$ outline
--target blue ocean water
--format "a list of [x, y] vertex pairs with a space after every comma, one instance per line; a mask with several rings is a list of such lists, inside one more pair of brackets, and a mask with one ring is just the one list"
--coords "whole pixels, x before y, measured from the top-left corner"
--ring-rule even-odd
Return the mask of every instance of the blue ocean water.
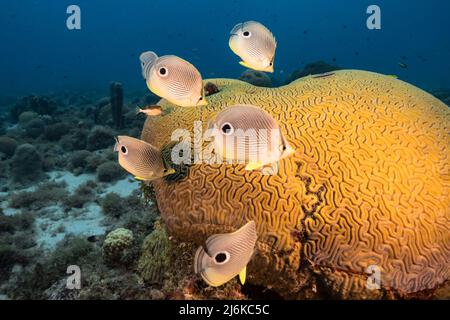
[[[244, 69], [238, 63], [238, 59], [228, 48], [229, 31], [237, 23], [249, 20], [260, 21], [272, 30], [278, 41], [274, 76], [282, 83], [288, 74], [309, 62], [321, 60], [347, 68], [361, 69], [396, 75], [402, 79], [426, 89], [446, 87], [450, 86], [450, 24], [449, 20], [450, 2], [445, 0], [416, 0], [407, 2], [402, 0], [347, 0], [343, 1], [329, 0], [304, 1], [294, 0], [243, 0], [221, 1], [199, 0], [154, 0], [150, 1], [88, 0], [59, 1], [43, 0], [2, 0], [0, 14], [0, 86], [3, 94], [43, 93], [71, 89], [105, 89], [112, 80], [122, 82], [127, 90], [147, 88], [141, 77], [138, 56], [143, 51], [152, 50], [161, 55], [175, 54], [192, 62], [200, 71], [204, 78], [219, 77], [238, 77]], [[382, 30], [369, 30], [366, 26], [367, 6], [377, 4], [381, 8]], [[67, 7], [74, 4], [81, 8], [81, 30], [68, 30], [66, 26]], [[399, 62], [405, 63], [408, 68], [400, 68]]]

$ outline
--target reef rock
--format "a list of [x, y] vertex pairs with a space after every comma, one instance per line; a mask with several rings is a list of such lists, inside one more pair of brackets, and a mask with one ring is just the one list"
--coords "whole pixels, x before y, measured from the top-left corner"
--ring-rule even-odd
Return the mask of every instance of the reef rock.
[[[308, 76], [280, 88], [259, 88], [240, 81], [223, 79], [209, 80], [217, 85], [220, 91], [208, 98], [209, 104], [198, 113], [198, 108], [179, 108], [163, 100], [159, 103], [163, 108], [172, 107], [172, 113], [158, 117], [148, 117], [141, 138], [163, 150], [170, 144], [172, 131], [184, 128], [193, 133], [195, 120], [201, 120], [205, 131], [208, 119], [238, 101], [259, 106], [278, 119], [283, 134], [296, 150], [294, 155], [279, 162], [279, 169], [275, 175], [264, 175], [260, 172], [244, 170], [245, 165], [208, 164], [200, 163], [189, 166], [187, 172], [176, 179], [160, 179], [153, 182], [158, 206], [169, 233], [177, 239], [202, 245], [211, 234], [234, 231], [250, 220], [255, 220], [259, 237], [255, 255], [248, 265], [248, 283], [268, 287], [289, 298], [299, 297], [306, 290], [331, 293], [344, 297], [388, 297], [389, 292], [411, 294], [428, 289], [433, 290], [448, 280], [450, 273], [450, 194], [449, 132], [450, 109], [428, 93], [392, 77], [364, 71], [338, 71], [327, 76]], [[381, 274], [381, 290], [369, 290], [366, 283], [377, 269]]]
[[241, 80], [251, 84], [255, 86], [262, 87], [272, 87], [272, 80], [266, 73], [259, 71], [247, 69], [247, 70], [243, 72], [239, 78]]
[[299, 69], [295, 71], [287, 78], [285, 83], [288, 84], [295, 80], [306, 76], [313, 75], [322, 74], [331, 72], [342, 69], [340, 67], [333, 65], [331, 65], [323, 61], [317, 61], [310, 63], [306, 64], [303, 68], [299, 68]]

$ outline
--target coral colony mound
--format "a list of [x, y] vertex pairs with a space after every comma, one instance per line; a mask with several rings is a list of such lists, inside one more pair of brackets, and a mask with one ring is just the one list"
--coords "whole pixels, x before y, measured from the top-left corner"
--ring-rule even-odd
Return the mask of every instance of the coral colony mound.
[[[303, 299], [329, 298], [388, 299], [411, 298], [449, 298], [449, 267], [450, 245], [448, 235], [450, 199], [448, 169], [450, 108], [435, 97], [402, 81], [375, 73], [342, 70], [324, 75], [308, 75], [279, 88], [268, 88], [270, 79], [260, 80], [257, 72], [247, 71], [243, 79], [256, 79], [260, 87], [237, 80], [213, 79], [203, 81], [209, 104], [201, 109], [178, 106], [150, 94], [140, 93], [125, 97], [121, 85], [113, 82], [109, 98], [94, 93], [79, 95], [30, 96], [18, 99], [2, 117], [1, 155], [0, 260], [0, 292], [3, 299]], [[196, 130], [204, 131], [210, 119], [237, 101], [257, 105], [279, 122], [281, 131], [296, 154], [279, 161], [277, 172], [270, 174], [245, 170], [245, 164], [208, 164], [205, 159], [212, 155], [205, 151], [202, 161], [180, 164], [172, 163], [171, 152], [176, 144], [171, 137], [173, 130], [184, 128], [193, 138]], [[237, 276], [217, 287], [208, 284], [193, 264], [196, 251], [211, 235], [237, 232], [248, 221], [254, 221], [257, 238], [253, 255], [247, 264], [245, 285]], [[138, 181], [121, 168], [113, 151], [114, 137], [121, 135], [140, 137], [157, 148], [174, 172], [151, 182]], [[78, 290], [69, 290], [65, 273], [70, 264], [81, 267], [83, 286]], [[367, 270], [377, 265], [382, 271], [380, 289], [372, 290], [367, 285]], [[136, 105], [158, 104], [163, 111], [157, 116], [136, 115]], [[442, 91], [435, 95], [444, 101], [449, 97]], [[199, 145], [208, 145], [208, 140], [200, 140]], [[193, 128], [197, 119], [203, 126]]]

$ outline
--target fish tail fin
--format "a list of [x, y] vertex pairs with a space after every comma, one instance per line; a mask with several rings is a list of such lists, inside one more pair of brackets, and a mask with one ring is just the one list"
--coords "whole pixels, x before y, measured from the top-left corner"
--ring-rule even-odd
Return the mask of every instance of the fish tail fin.
[[242, 285], [244, 285], [246, 280], [246, 267], [245, 267], [240, 271], [239, 276], [239, 278]]

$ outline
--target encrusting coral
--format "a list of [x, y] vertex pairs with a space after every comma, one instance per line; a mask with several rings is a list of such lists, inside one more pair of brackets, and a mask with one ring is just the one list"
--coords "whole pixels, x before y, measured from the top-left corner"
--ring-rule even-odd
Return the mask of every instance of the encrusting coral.
[[368, 297], [367, 278], [371, 265], [381, 270], [381, 290], [375, 290], [379, 297], [387, 297], [388, 292], [410, 294], [437, 287], [448, 280], [450, 272], [450, 241], [448, 234], [450, 203], [450, 183], [448, 155], [450, 151], [449, 131], [450, 109], [432, 96], [413, 86], [392, 77], [361, 71], [337, 71], [331, 74], [308, 76], [281, 88], [259, 88], [239, 81], [225, 79], [207, 80], [216, 84], [220, 91], [209, 97], [208, 104], [200, 112], [195, 108], [178, 108], [162, 99], [160, 106], [173, 108], [169, 115], [147, 118], [141, 138], [161, 149], [169, 143], [174, 129], [186, 129], [193, 133], [194, 120], [202, 120], [205, 130], [207, 121], [218, 112], [237, 102], [258, 105], [278, 120], [283, 134], [297, 152], [291, 157], [280, 161], [277, 174], [268, 176], [255, 171], [244, 171], [244, 165], [194, 164], [189, 167], [187, 177], [176, 181], [156, 180], [153, 184], [160, 212], [170, 234], [179, 240], [201, 244], [212, 234], [234, 231], [250, 220], [255, 220], [259, 237], [256, 253], [247, 268], [249, 283], [272, 288], [285, 297], [295, 297], [312, 282], [307, 279], [320, 279], [328, 292], [345, 293], [344, 297]]

